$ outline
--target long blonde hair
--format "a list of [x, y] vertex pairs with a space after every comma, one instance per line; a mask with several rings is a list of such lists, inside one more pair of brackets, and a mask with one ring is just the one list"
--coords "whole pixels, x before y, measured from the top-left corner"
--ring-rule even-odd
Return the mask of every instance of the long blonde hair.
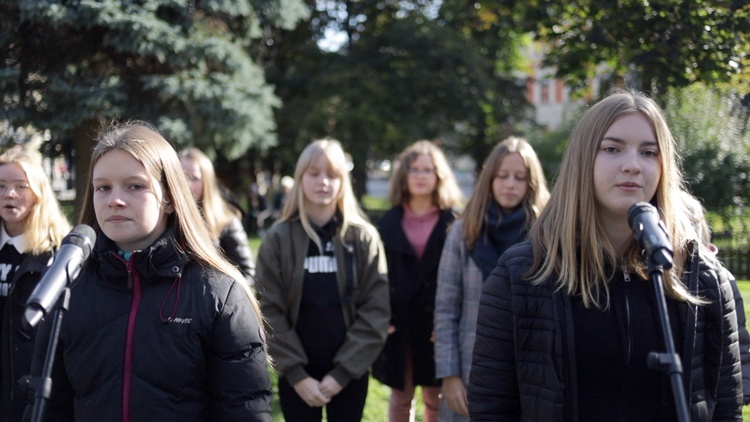
[[[527, 276], [539, 283], [553, 275], [557, 277], [557, 287], [572, 295], [581, 295], [584, 305], [606, 308], [610, 302], [608, 281], [622, 264], [646, 278], [645, 264], [640, 253], [641, 249], [632, 237], [622, 254], [617, 254], [605, 234], [597, 217], [593, 175], [594, 162], [602, 139], [609, 128], [619, 117], [638, 112], [650, 122], [658, 143], [661, 176], [652, 202], [658, 209], [675, 248], [673, 269], [665, 272], [665, 292], [676, 299], [696, 302], [679, 280], [687, 252], [687, 240], [694, 232], [680, 207], [680, 197], [682, 178], [677, 159], [674, 140], [667, 125], [663, 112], [653, 100], [640, 93], [629, 91], [616, 91], [587, 110], [572, 132], [550, 200], [531, 229], [529, 236], [534, 248], [534, 262]], [[607, 302], [601, 301], [601, 293]]]
[[448, 163], [442, 150], [432, 142], [425, 140], [416, 142], [405, 149], [398, 157], [398, 165], [394, 170], [389, 181], [388, 198], [392, 206], [397, 206], [410, 199], [410, 194], [407, 187], [408, 171], [412, 163], [421, 155], [426, 155], [432, 160], [437, 178], [437, 183], [433, 195], [433, 203], [441, 209], [447, 209], [457, 207], [463, 199], [463, 195], [452, 170]]
[[216, 239], [220, 238], [221, 233], [232, 221], [235, 217], [239, 217], [239, 211], [222, 197], [213, 165], [210, 159], [201, 151], [193, 147], [182, 150], [179, 154], [181, 160], [191, 162], [197, 164], [201, 172], [202, 180], [202, 197], [198, 203], [200, 209], [212, 235]]
[[342, 240], [349, 226], [356, 226], [367, 227], [371, 226], [368, 219], [358, 204], [354, 195], [350, 179], [347, 159], [339, 141], [332, 139], [321, 139], [314, 141], [303, 150], [296, 164], [294, 175], [295, 183], [288, 194], [288, 199], [284, 206], [279, 222], [299, 218], [306, 233], [318, 246], [319, 250], [323, 250], [320, 239], [315, 230], [312, 226], [305, 210], [304, 192], [300, 182], [308, 168], [321, 156], [325, 157], [332, 171], [341, 178], [341, 186], [336, 199], [336, 208], [341, 220], [341, 226], [340, 235]]
[[92, 180], [94, 167], [100, 158], [107, 153], [114, 150], [121, 150], [130, 154], [143, 165], [149, 175], [161, 185], [165, 193], [165, 200], [169, 200], [174, 208], [174, 212], [169, 216], [168, 225], [175, 229], [175, 244], [182, 248], [190, 258], [205, 267], [212, 268], [233, 278], [246, 292], [262, 325], [262, 319], [257, 301], [239, 270], [222, 256], [212, 241], [211, 235], [203, 219], [191, 192], [177, 153], [169, 142], [150, 124], [138, 121], [126, 122], [128, 123], [110, 125], [99, 137], [91, 158], [88, 179], [80, 222], [99, 229], [93, 202], [93, 189]]
[[528, 190], [522, 202], [526, 215], [527, 224], [531, 224], [537, 217], [547, 202], [550, 196], [542, 166], [540, 161], [532, 146], [524, 139], [516, 137], [509, 137], [495, 146], [483, 164], [482, 170], [476, 180], [473, 193], [468, 202], [461, 216], [464, 241], [468, 249], [473, 250], [475, 243], [485, 226], [487, 209], [495, 200], [492, 190], [492, 185], [505, 157], [511, 154], [519, 154], [525, 164], [527, 175]]
[[30, 190], [34, 198], [34, 204], [24, 222], [24, 230], [26, 241], [26, 252], [36, 255], [51, 251], [59, 247], [64, 237], [70, 230], [70, 225], [61, 207], [51, 186], [49, 178], [43, 170], [41, 153], [34, 151], [30, 151], [22, 146], [17, 145], [0, 155], [0, 165], [17, 164], [26, 174]]

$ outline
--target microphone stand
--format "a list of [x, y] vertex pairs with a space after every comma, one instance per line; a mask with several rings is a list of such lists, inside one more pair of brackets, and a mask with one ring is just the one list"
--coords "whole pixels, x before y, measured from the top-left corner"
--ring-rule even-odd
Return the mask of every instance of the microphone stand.
[[666, 353], [650, 352], [647, 359], [647, 363], [648, 367], [668, 373], [670, 377], [678, 420], [682, 422], [688, 422], [689, 418], [688, 407], [685, 395], [682, 379], [682, 366], [680, 357], [675, 351], [664, 291], [663, 280], [663, 276], [664, 266], [657, 264], [652, 257], [648, 256], [648, 270], [657, 302], [662, 335], [666, 349]]
[[[51, 396], [52, 384], [51, 374], [60, 333], [63, 316], [69, 307], [70, 291], [70, 287], [66, 287], [63, 291], [51, 315], [52, 319], [52, 325], [47, 347], [46, 353], [41, 376], [28, 376], [21, 380], [34, 392], [33, 397], [33, 409], [31, 417], [31, 421], [38, 422], [42, 420], [45, 406]], [[35, 347], [39, 347], [38, 343]], [[28, 405], [26, 411], [28, 413]]]

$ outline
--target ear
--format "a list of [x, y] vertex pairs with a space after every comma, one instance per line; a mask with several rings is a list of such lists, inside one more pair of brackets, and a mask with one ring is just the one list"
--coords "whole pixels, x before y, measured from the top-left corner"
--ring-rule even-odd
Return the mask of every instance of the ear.
[[175, 210], [175, 208], [170, 199], [166, 198], [163, 201], [164, 205], [164, 209], [167, 215], [168, 214], [172, 214]]

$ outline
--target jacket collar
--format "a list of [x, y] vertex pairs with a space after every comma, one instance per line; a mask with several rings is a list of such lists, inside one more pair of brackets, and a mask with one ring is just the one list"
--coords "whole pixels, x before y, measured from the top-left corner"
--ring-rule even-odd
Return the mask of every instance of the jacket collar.
[[[185, 252], [177, 245], [173, 229], [169, 228], [152, 245], [140, 251], [134, 252], [130, 257], [130, 264], [144, 282], [157, 282], [163, 279], [172, 280], [176, 277], [181, 277], [189, 259]], [[118, 248], [116, 244], [99, 231], [94, 251], [98, 268], [105, 280], [120, 280], [127, 279], [128, 269], [127, 264], [124, 258], [118, 254]]]

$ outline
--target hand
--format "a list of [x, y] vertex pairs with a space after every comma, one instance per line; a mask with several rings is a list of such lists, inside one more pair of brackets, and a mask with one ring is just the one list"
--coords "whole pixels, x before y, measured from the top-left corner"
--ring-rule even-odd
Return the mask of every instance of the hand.
[[326, 375], [320, 382], [320, 390], [323, 394], [325, 396], [330, 400], [334, 396], [338, 394], [342, 389], [341, 385], [330, 375]]
[[467, 391], [462, 379], [458, 376], [451, 376], [443, 379], [442, 382], [442, 388], [443, 396], [448, 407], [458, 414], [468, 417], [469, 416], [468, 409], [468, 404]]
[[396, 330], [395, 326], [393, 325], [389, 325], [387, 329], [387, 334], [389, 335], [393, 334]]
[[331, 400], [323, 394], [320, 389], [320, 383], [316, 380], [310, 377], [307, 377], [295, 384], [294, 389], [306, 404], [311, 407], [321, 407], [329, 402]]

